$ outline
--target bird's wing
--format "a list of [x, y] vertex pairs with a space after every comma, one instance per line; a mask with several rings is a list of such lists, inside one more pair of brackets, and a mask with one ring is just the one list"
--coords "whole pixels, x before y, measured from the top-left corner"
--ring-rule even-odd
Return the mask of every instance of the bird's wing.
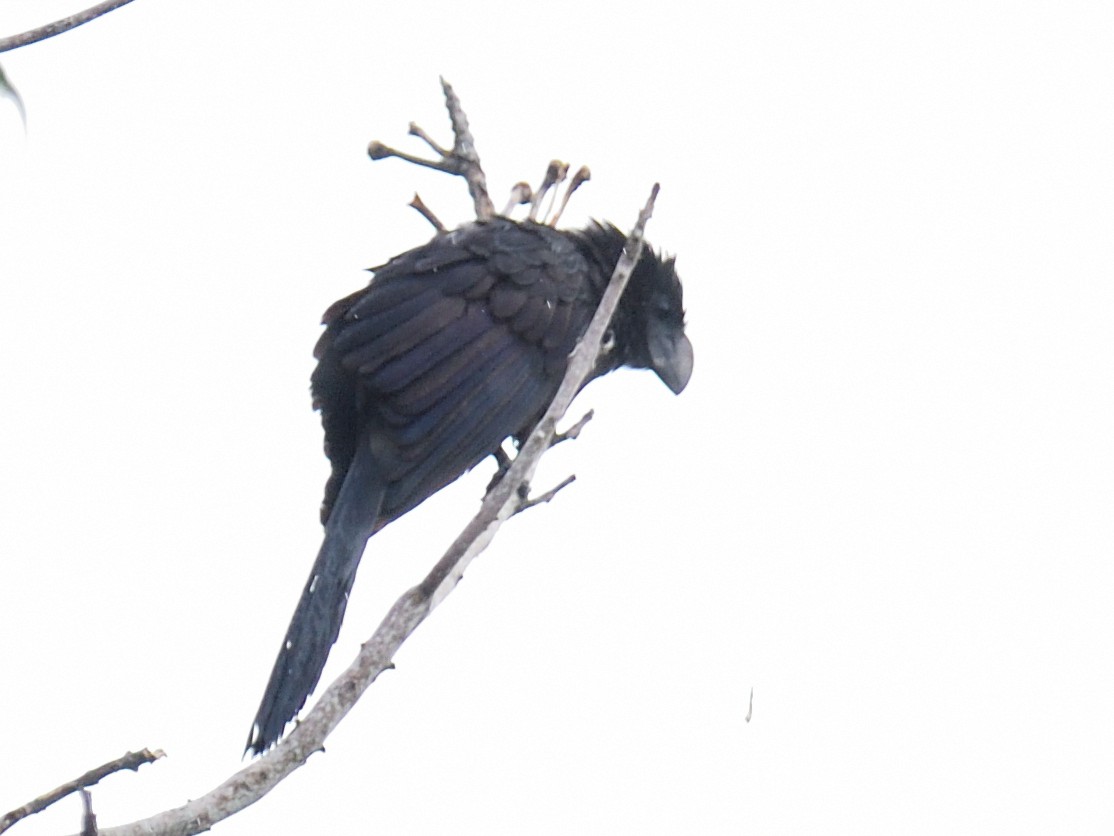
[[594, 309], [588, 264], [564, 236], [546, 227], [499, 221], [462, 228], [398, 257], [379, 269], [369, 287], [335, 304], [326, 315], [327, 329], [318, 347], [319, 368], [314, 377], [314, 394], [325, 423], [327, 451], [335, 469], [324, 499], [326, 517], [360, 437], [369, 439], [387, 488], [379, 526], [402, 515], [493, 452], [507, 437], [524, 433], [546, 408], [562, 378], [568, 357]]

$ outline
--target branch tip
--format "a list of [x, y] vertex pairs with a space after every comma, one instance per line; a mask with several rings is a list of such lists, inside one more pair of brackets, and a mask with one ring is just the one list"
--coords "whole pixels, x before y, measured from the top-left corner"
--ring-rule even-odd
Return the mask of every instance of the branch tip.
[[529, 203], [532, 199], [533, 193], [529, 184], [525, 181], [521, 181], [512, 188], [508, 202], [502, 214], [505, 216], [509, 216], [515, 207]]
[[549, 502], [562, 490], [577, 480], [575, 474], [571, 474], [553, 488], [538, 496], [533, 498], [529, 498], [523, 497], [520, 502], [514, 510], [512, 516], [516, 515], [536, 506]]
[[594, 417], [594, 410], [589, 410], [574, 424], [567, 430], [563, 432], [555, 434], [552, 441], [551, 446], [554, 446], [565, 441], [577, 439], [584, 428]]
[[418, 211], [435, 229], [438, 234], [445, 234], [447, 229], [435, 214], [428, 207], [416, 192], [414, 196], [408, 205]]

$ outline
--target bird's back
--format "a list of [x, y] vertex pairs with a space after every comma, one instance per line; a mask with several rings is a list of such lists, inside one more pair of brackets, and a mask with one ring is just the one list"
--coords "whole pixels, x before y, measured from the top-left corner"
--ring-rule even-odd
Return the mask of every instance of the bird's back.
[[507, 437], [526, 433], [548, 405], [564, 373], [569, 356], [601, 297], [599, 272], [566, 235], [543, 225], [497, 220], [465, 226], [395, 258], [377, 270], [370, 285], [332, 305], [324, 317], [326, 329], [315, 350], [319, 363], [312, 380], [315, 405], [322, 413], [327, 453], [333, 468], [321, 511], [326, 520], [358, 443], [369, 443], [387, 486], [379, 528], [408, 511], [495, 451]]

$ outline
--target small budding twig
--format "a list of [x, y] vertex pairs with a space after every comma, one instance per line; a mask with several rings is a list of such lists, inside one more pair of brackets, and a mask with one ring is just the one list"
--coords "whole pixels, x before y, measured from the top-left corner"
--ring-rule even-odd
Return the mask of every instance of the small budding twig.
[[540, 495], [522, 500], [516, 509], [514, 509], [512, 516], [518, 514], [535, 506], [549, 502], [556, 496], [558, 492], [574, 482], [576, 478], [575, 474], [571, 474], [553, 488]]
[[[575, 474], [571, 474], [556, 486], [548, 491], [535, 497], [529, 497], [529, 485], [525, 481], [519, 489], [521, 500], [520, 504], [514, 511], [514, 516], [532, 507], [551, 501], [560, 491], [577, 480]], [[574, 440], [579, 437], [580, 433], [594, 416], [594, 410], [590, 410], [564, 432], [554, 432], [549, 442], [548, 450], [565, 441]], [[496, 478], [502, 478], [512, 462], [500, 448], [500, 471]]]
[[550, 448], [565, 441], [574, 440], [578, 438], [582, 430], [594, 417], [594, 410], [590, 410], [585, 415], [567, 430], [560, 432], [556, 432], [551, 441]]
[[568, 163], [555, 159], [550, 162], [542, 182], [532, 200], [528, 220], [536, 221], [541, 204], [549, 190], [566, 178], [568, 167]]
[[558, 210], [550, 220], [549, 225], [555, 228], [568, 204], [573, 193], [584, 183], [591, 179], [591, 171], [586, 165], [582, 165], [574, 175], [567, 188]]
[[502, 213], [503, 216], [509, 217], [515, 207], [527, 204], [531, 202], [533, 197], [533, 193], [529, 184], [524, 181], [521, 181], [512, 187], [510, 196], [507, 204]]

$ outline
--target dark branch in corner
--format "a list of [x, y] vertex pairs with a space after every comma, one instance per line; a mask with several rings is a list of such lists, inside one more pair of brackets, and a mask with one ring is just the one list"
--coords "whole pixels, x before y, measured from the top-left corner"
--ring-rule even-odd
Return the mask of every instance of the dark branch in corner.
[[0, 834], [22, 819], [38, 813], [74, 792], [84, 791], [88, 787], [95, 785], [106, 776], [125, 769], [137, 771], [140, 766], [165, 756], [161, 750], [144, 749], [138, 752], [129, 752], [119, 758], [95, 768], [22, 806], [4, 815], [0, 820]]
[[8, 51], [50, 38], [81, 25], [131, 2], [133, 0], [105, 0], [90, 8], [43, 26], [12, 36], [0, 39], [0, 52]]

